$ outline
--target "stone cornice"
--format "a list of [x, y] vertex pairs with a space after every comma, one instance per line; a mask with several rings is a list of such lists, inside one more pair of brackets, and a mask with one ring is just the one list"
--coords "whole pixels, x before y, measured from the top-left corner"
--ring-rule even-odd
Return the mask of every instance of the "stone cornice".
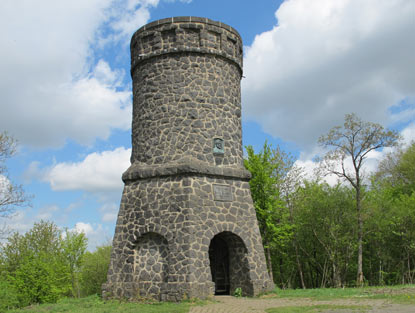
[[185, 158], [178, 161], [160, 165], [148, 165], [140, 163], [133, 163], [122, 176], [122, 180], [125, 182], [157, 177], [173, 176], [180, 175], [200, 175], [224, 178], [235, 178], [245, 180], [249, 180], [252, 174], [243, 167], [219, 167], [210, 165], [192, 158]]

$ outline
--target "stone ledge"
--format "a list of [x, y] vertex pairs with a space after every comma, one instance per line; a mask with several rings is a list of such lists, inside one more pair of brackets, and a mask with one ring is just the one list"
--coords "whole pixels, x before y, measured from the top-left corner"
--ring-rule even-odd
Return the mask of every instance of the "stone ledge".
[[140, 163], [134, 163], [123, 173], [122, 178], [124, 182], [156, 177], [173, 176], [187, 174], [195, 174], [227, 178], [236, 178], [244, 180], [248, 180], [252, 177], [249, 171], [242, 167], [218, 167], [210, 165], [192, 158], [184, 158], [178, 161], [160, 165], [148, 165]]
[[170, 54], [190, 53], [194, 53], [204, 55], [215, 55], [223, 58], [228, 60], [237, 65], [242, 78], [243, 73], [242, 66], [242, 61], [226, 53], [226, 52], [208, 48], [181, 46], [176, 47], [167, 49], [160, 50], [143, 55], [132, 61], [131, 68], [130, 72], [132, 77], [135, 70], [139, 64], [147, 60], [152, 58]]

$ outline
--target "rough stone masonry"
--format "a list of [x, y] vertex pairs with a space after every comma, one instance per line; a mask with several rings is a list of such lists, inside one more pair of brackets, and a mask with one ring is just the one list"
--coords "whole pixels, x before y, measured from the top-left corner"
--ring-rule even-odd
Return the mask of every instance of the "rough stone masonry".
[[249, 187], [250, 174], [243, 167], [241, 120], [240, 82], [242, 75], [242, 41], [237, 31], [223, 23], [196, 17], [174, 17], [153, 22], [142, 27], [133, 36], [131, 42], [131, 73], [133, 81], [133, 111], [131, 167], [123, 174], [124, 188], [116, 226], [107, 281], [103, 286], [104, 298], [153, 298], [163, 301], [178, 301], [188, 298], [204, 298], [217, 294], [233, 294], [236, 288], [241, 288], [243, 295], [254, 295], [274, 288], [267, 272], [263, 248]]

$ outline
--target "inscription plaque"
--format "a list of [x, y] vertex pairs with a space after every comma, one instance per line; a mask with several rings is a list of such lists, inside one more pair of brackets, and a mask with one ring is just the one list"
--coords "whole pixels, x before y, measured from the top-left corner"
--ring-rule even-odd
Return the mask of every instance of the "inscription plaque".
[[213, 187], [214, 196], [214, 200], [221, 201], [232, 201], [232, 190], [231, 186], [223, 185], [218, 185], [214, 184]]

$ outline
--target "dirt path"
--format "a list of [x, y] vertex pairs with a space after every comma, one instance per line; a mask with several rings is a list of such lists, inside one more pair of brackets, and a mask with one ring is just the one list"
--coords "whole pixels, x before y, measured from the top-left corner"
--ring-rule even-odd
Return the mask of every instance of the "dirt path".
[[[415, 313], [415, 305], [392, 304], [385, 300], [363, 300], [342, 299], [326, 301], [317, 301], [310, 299], [288, 299], [256, 298], [238, 298], [230, 296], [218, 296], [214, 298], [215, 303], [207, 304], [208, 305], [192, 307], [189, 313], [248, 313], [252, 312], [257, 313], [264, 313], [266, 309], [271, 308], [287, 306], [307, 306], [323, 304], [342, 305], [348, 305], [369, 306], [372, 308], [364, 312], [373, 313]], [[337, 310], [327, 310], [322, 312], [329, 313], [357, 313], [358, 311], [343, 309]]]

